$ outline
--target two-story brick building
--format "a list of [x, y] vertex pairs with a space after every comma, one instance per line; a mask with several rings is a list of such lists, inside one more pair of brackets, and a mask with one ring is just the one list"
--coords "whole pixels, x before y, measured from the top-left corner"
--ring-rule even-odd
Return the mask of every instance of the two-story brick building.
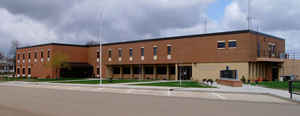
[[[51, 61], [51, 57], [57, 53], [60, 52], [68, 56], [67, 62], [75, 69], [79, 67], [89, 67], [76, 74], [82, 73], [99, 77], [99, 62], [102, 61], [102, 77], [106, 78], [110, 77], [115, 78], [138, 79], [168, 79], [172, 80], [183, 79], [189, 80], [216, 79], [220, 79], [220, 71], [227, 69], [236, 70], [237, 79], [245, 78], [251, 80], [261, 79], [268, 80], [275, 80], [279, 78], [283, 61], [279, 58], [284, 56], [285, 50], [285, 40], [281, 38], [249, 30], [224, 32], [204, 34], [161, 38], [142, 40], [103, 44], [102, 49], [102, 58], [99, 52], [99, 45], [75, 45], [54, 43], [17, 48], [17, 75], [20, 76], [44, 78], [56, 78], [54, 69], [50, 67], [46, 67], [47, 62]], [[62, 69], [60, 74], [71, 76], [71, 73]]]

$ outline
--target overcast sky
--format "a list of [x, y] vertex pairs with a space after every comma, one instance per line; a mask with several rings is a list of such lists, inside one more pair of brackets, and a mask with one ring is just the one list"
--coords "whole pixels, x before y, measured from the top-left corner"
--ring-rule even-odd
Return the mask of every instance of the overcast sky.
[[[247, 0], [0, 0], [0, 51], [7, 52], [10, 46], [12, 40], [19, 40], [23, 46], [52, 42], [79, 44], [84, 44], [90, 40], [98, 40], [99, 31], [105, 42], [112, 42], [123, 41], [180, 35], [199, 34], [204, 33], [204, 23], [206, 18], [208, 23], [208, 32], [215, 32], [235, 30], [247, 29]], [[297, 49], [300, 56], [300, 46], [298, 40], [300, 36], [300, 0], [251, 0], [251, 9], [250, 13], [253, 18], [251, 28], [266, 33], [281, 37], [286, 39], [287, 49]]]

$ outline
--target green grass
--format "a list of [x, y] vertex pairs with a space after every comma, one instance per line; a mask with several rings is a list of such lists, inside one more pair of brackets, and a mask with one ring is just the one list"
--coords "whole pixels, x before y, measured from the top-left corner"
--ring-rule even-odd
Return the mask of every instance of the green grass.
[[[181, 87], [188, 88], [214, 88], [214, 87], [202, 84], [198, 83], [200, 82], [189, 81], [186, 81], [182, 82], [182, 83]], [[178, 82], [157, 82], [159, 83], [154, 83], [140, 84], [136, 84], [134, 85], [145, 86], [156, 86], [171, 87], [179, 87], [180, 85], [180, 83]]]
[[[288, 82], [283, 82], [276, 81], [272, 82], [259, 82], [257, 85], [269, 88], [277, 89], [288, 90]], [[299, 91], [300, 91], [299, 86], [300, 88], [300, 82], [296, 82], [292, 84], [297, 87], [299, 88], [294, 90]], [[257, 84], [253, 84], [251, 85], [255, 85]]]
[[[80, 80], [76, 81], [56, 81], [52, 83], [63, 83], [78, 84], [98, 84], [101, 82], [98, 80]], [[124, 83], [139, 82], [148, 82], [153, 80], [112, 80], [112, 82], [111, 82], [108, 80], [102, 80], [103, 85], [104, 84], [109, 84], [120, 83]]]
[[86, 78], [67, 78], [53, 79], [34, 79], [30, 78], [32, 79], [28, 78], [12, 78], [2, 77], [4, 78], [0, 78], [0, 82], [3, 81], [1, 82], [10, 81], [18, 81], [33, 82], [47, 82], [58, 81], [73, 80], [81, 80]]

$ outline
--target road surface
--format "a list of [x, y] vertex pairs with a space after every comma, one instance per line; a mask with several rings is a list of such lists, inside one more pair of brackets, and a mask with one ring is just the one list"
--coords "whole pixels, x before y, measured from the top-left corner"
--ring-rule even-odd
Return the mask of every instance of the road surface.
[[225, 116], [251, 116], [255, 115], [274, 116], [281, 116], [286, 115], [295, 116], [300, 114], [300, 105], [298, 104], [282, 103], [252, 102], [217, 100], [212, 100], [197, 98], [174, 97], [162, 96], [141, 95], [137, 94], [125, 94], [101, 92], [81, 91], [76, 91], [56, 89], [38, 88], [14, 87], [4, 86], [0, 86], [0, 112], [1, 116], [202, 116], [216, 115]]

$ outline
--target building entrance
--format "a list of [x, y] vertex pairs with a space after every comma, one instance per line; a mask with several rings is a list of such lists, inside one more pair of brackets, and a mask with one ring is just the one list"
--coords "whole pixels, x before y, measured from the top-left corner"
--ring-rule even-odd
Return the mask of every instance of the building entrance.
[[178, 80], [191, 80], [192, 74], [192, 66], [179, 66], [178, 69]]

